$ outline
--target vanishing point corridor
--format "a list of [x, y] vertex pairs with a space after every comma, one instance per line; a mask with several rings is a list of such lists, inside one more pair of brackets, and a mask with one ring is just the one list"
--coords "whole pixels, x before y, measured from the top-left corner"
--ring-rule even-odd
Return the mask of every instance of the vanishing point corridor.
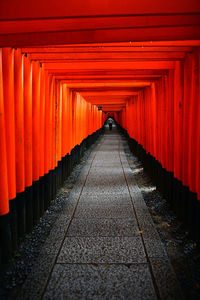
[[200, 300], [200, 0], [83, 0], [0, 0], [0, 300], [105, 300], [119, 300]]
[[114, 127], [111, 132], [107, 130], [91, 154], [87, 163], [82, 170], [59, 219], [54, 226], [50, 235], [45, 244], [34, 269], [28, 278], [21, 292], [19, 299], [106, 299], [182, 299], [180, 290], [168, 258], [139, 189], [134, 179], [123, 149], [124, 140]]

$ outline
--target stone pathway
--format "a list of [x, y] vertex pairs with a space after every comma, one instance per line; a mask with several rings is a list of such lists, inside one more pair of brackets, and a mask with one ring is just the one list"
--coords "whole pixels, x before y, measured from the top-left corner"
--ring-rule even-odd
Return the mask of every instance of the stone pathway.
[[91, 155], [86, 165], [83, 169], [71, 193], [68, 201], [54, 227], [39, 257], [36, 265], [22, 288], [18, 299], [46, 299], [145, 299], [160, 299], [179, 300], [183, 299], [177, 280], [166, 253], [141, 194], [140, 190], [135, 181], [123, 150], [124, 139], [118, 133], [114, 127], [111, 132], [107, 131]]

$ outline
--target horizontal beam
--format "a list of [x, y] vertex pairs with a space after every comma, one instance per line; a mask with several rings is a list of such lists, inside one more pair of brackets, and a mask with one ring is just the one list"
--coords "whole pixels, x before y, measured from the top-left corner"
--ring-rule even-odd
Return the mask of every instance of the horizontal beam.
[[[122, 83], [116, 82], [112, 82], [94, 83], [77, 83], [73, 84], [73, 83], [66, 84], [67, 87], [69, 88], [73, 88], [77, 90], [80, 88], [99, 88], [97, 87], [105, 88], [109, 88], [118, 87], [116, 88], [123, 87], [144, 87], [149, 86], [152, 84], [149, 82], [137, 82], [131, 81], [133, 82], [120, 82]], [[64, 83], [66, 82], [62, 81], [60, 82]]]
[[128, 76], [124, 76], [112, 77], [106, 76], [96, 77], [94, 76], [93, 78], [87, 77], [89, 78], [85, 77], [81, 78], [81, 77], [78, 78], [74, 77], [56, 76], [54, 77], [58, 80], [62, 80], [62, 82], [69, 83], [94, 83], [99, 82], [97, 83], [110, 82], [116, 82], [114, 83], [121, 82], [131, 82], [129, 81], [134, 80], [140, 81], [142, 80], [150, 82], [157, 80], [163, 76], [161, 75], [152, 75], [150, 76], [141, 77], [139, 76], [132, 76], [134, 77]]
[[15, 0], [11, 0], [7, 1], [0, 1], [0, 20], [24, 19], [26, 17], [27, 19], [60, 18], [64, 16], [76, 18], [81, 17], [104, 16], [135, 15], [158, 14], [192, 13], [196, 12], [200, 12], [200, 5], [199, 1], [193, 0], [188, 1], [176, 0], [169, 0], [165, 3], [155, 0], [141, 0], [136, 2], [132, 0], [121, 1], [107, 0], [96, 1], [86, 0], [67, 1], [59, 0], [39, 0], [30, 1], [22, 0], [21, 1]]
[[129, 96], [119, 97], [115, 96], [111, 97], [107, 97], [103, 96], [105, 97], [82, 97], [85, 99], [90, 102], [94, 103], [95, 104], [113, 104], [117, 103], [118, 104], [122, 104], [126, 103], [126, 101], [131, 97]]
[[127, 90], [112, 90], [108, 91], [91, 91], [81, 92], [81, 94], [83, 97], [87, 97], [88, 95], [88, 97], [99, 96], [97, 97], [104, 96], [125, 96], [129, 95], [127, 96], [136, 95], [137, 93], [138, 92]]
[[68, 44], [112, 42], [135, 41], [146, 41], [181, 40], [199, 40], [200, 34], [200, 25], [191, 25], [189, 26], [149, 27], [143, 28], [144, 27], [136, 28], [114, 29], [85, 30], [75, 31], [61, 31], [57, 32], [53, 31], [49, 32], [33, 32], [29, 33], [7, 34], [0, 34], [0, 47], [21, 47], [34, 46], [49, 45]]
[[97, 70], [109, 70], [122, 69], [126, 70], [135, 69], [133, 70], [139, 69], [137, 70], [143, 69], [148, 70], [148, 69], [152, 70], [157, 69], [174, 69], [175, 67], [175, 63], [173, 62], [158, 61], [160, 62], [145, 61], [147, 62], [105, 62], [107, 63], [99, 62], [94, 62], [90, 63], [88, 62], [70, 63], [72, 62], [66, 63], [45, 63], [44, 66], [46, 70]]
[[0, 34], [16, 34], [35, 33], [56, 32], [86, 30], [102, 30], [119, 29], [149, 27], [154, 27], [183, 26], [200, 25], [200, 14], [196, 13], [191, 14], [175, 14], [155, 15], [114, 16], [95, 17], [70, 18], [41, 19], [27, 20], [29, 19], [21, 20], [11, 20], [1, 21]]
[[182, 59], [186, 56], [184, 52], [137, 52], [133, 53], [129, 52], [121, 53], [117, 53], [113, 52], [115, 53], [43, 53], [31, 54], [30, 56], [31, 60], [38, 60], [41, 62], [46, 62], [50, 61], [61, 62], [73, 61], [74, 62], [79, 60], [81, 61], [102, 60], [124, 60], [122, 61], [129, 60], [146, 59], [150, 60], [152, 59], [157, 60], [161, 59], [168, 60], [177, 59], [175, 60]]
[[70, 53], [68, 54], [81, 53], [111, 53], [115, 52], [119, 53], [121, 52], [125, 53], [134, 52], [149, 52], [188, 52], [192, 51], [192, 47], [196, 46], [200, 46], [200, 41], [196, 40], [194, 41], [184, 41], [187, 45], [189, 42], [189, 46], [185, 46], [180, 44], [181, 41], [174, 41], [169, 43], [176, 44], [178, 46], [165, 46], [167, 43], [167, 41], [161, 41], [159, 46], [154, 46], [155, 42], [151, 42], [151, 46], [146, 46], [145, 42], [140, 42], [141, 46], [135, 46], [135, 42], [131, 42], [128, 46], [123, 46], [124, 43], [118, 43], [117, 46], [110, 46], [109, 47], [110, 43], [106, 44], [99, 44], [99, 46], [93, 46], [93, 44], [87, 44], [87, 46], [80, 46], [79, 44], [75, 46], [58, 46], [40, 47], [22, 48], [22, 53], [31, 54], [42, 54], [46, 53], [53, 54], [58, 54], [62, 53], [65, 54]]
[[54, 76], [89, 76], [97, 76], [95, 75], [102, 76], [110, 76], [110, 77], [114, 75], [114, 76], [118, 75], [127, 76], [132, 76], [143, 75], [147, 76], [152, 75], [160, 76], [164, 75], [168, 75], [168, 70], [166, 69], [160, 69], [152, 70], [142, 69], [138, 70], [134, 69], [133, 70], [129, 69], [123, 69], [119, 68], [121, 69], [109, 70], [82, 70], [78, 69], [72, 70], [66, 69], [68, 70], [48, 70], [48, 73], [53, 75]]
[[[112, 103], [104, 101], [99, 102], [87, 99], [84, 98], [85, 100], [89, 102], [98, 106], [106, 105], [110, 105]], [[126, 105], [126, 104], [128, 100], [127, 98], [127, 101], [122, 101], [124, 102], [120, 101], [122, 102], [117, 101], [112, 104], [119, 105]]]

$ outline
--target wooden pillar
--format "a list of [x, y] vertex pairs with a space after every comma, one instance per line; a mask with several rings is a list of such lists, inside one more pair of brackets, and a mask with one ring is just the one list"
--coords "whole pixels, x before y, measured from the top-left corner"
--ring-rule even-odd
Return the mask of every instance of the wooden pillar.
[[0, 163], [0, 179], [1, 177], [0, 186], [0, 250], [1, 248], [0, 261], [3, 263], [7, 262], [11, 255], [12, 249], [12, 244], [9, 215], [9, 200], [8, 187], [7, 166], [7, 162], [6, 139], [6, 134], [5, 117], [4, 106], [3, 87], [2, 64], [2, 49], [0, 49], [0, 86], [3, 88], [0, 88]]
[[25, 186], [25, 179], [24, 146], [24, 106], [23, 87], [24, 83], [23, 79], [23, 57], [20, 49], [16, 49], [14, 52], [14, 88], [15, 94], [14, 92], [15, 106], [15, 148], [16, 154], [15, 152], [16, 168], [16, 187], [17, 197], [16, 201], [18, 217], [18, 232], [21, 237], [25, 234], [26, 215], [25, 212], [25, 192], [24, 194]]
[[2, 51], [3, 78], [4, 105], [5, 118], [6, 130], [6, 140], [7, 162], [8, 188], [9, 203], [10, 211], [10, 217], [12, 237], [12, 248], [17, 249], [18, 233], [16, 202], [16, 175], [15, 152], [15, 114], [14, 107], [15, 109], [14, 98], [14, 50], [11, 48], [3, 48]]
[[33, 198], [32, 183], [33, 179], [32, 174], [32, 64], [30, 60], [29, 56], [25, 55], [24, 60], [24, 153], [25, 175], [25, 183], [26, 191], [25, 189], [26, 199], [26, 231], [29, 232], [33, 229]]
[[40, 186], [39, 182], [40, 172], [40, 64], [37, 62], [33, 61], [32, 64], [32, 73], [33, 71], [32, 78], [32, 144], [32, 158], [33, 158], [32, 162], [33, 186], [33, 212], [34, 222], [37, 223], [39, 219], [40, 215]]

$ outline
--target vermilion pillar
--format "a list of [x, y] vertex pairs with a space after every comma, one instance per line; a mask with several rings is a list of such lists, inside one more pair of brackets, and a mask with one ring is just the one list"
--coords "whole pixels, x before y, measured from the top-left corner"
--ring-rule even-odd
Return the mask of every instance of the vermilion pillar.
[[52, 151], [51, 160], [52, 162], [51, 167], [52, 171], [56, 166], [56, 148], [55, 133], [56, 129], [55, 122], [55, 108], [56, 104], [55, 99], [55, 77], [53, 77], [51, 88], [52, 107]]
[[33, 61], [32, 64], [32, 119], [32, 160], [33, 188], [33, 213], [34, 221], [36, 224], [38, 220], [40, 215], [40, 186], [39, 182], [40, 172], [40, 137], [41, 139], [40, 132], [40, 64], [37, 62]]
[[61, 144], [62, 152], [62, 157], [66, 157], [65, 156], [67, 153], [67, 142], [69, 142], [68, 140], [67, 131], [68, 133], [67, 124], [68, 119], [67, 112], [67, 93], [66, 86], [64, 83], [62, 86], [62, 146]]
[[[200, 154], [200, 135], [197, 136], [197, 160], [196, 165], [197, 163], [196, 174], [196, 187], [198, 198], [199, 202], [200, 200], [200, 183], [199, 185], [200, 179], [200, 155], [198, 155], [199, 152]], [[200, 49], [198, 49], [198, 103], [200, 103]], [[200, 105], [198, 105], [197, 116], [198, 114], [198, 121], [197, 132], [200, 132]]]
[[40, 65], [40, 164], [39, 168], [40, 184], [40, 214], [41, 216], [44, 212], [45, 206], [45, 191], [46, 187], [45, 187], [44, 168], [44, 155], [45, 157], [44, 148], [44, 135], [45, 115], [45, 72], [44, 67], [41, 63]]
[[44, 134], [45, 132], [44, 141], [44, 169], [46, 175], [49, 172], [50, 168], [50, 102], [49, 83], [49, 77], [47, 71], [45, 73], [45, 129]]
[[[11, 255], [12, 243], [9, 218], [9, 204], [8, 189], [7, 166], [6, 140], [5, 117], [4, 111], [4, 107], [3, 88], [1, 88], [0, 91], [0, 163], [0, 179], [1, 177], [0, 184], [0, 244], [1, 254], [2, 258], [8, 260]], [[2, 70], [2, 51], [0, 48], [0, 87], [4, 86], [3, 85]]]
[[68, 129], [67, 137], [68, 135], [69, 144], [68, 153], [70, 153], [73, 147], [73, 122], [72, 124], [73, 116], [73, 105], [72, 92], [67, 89], [67, 99], [68, 107], [69, 115], [68, 113], [69, 119], [68, 128], [67, 131]]
[[[1, 177], [0, 186], [0, 216], [7, 214], [9, 211], [8, 192], [8, 188], [7, 167], [7, 163], [6, 142], [6, 135], [5, 120], [4, 105], [3, 90], [1, 87], [0, 92], [0, 162], [1, 160], [0, 167], [0, 179]], [[2, 49], [0, 49], [0, 86], [3, 86], [2, 69]]]
[[6, 129], [6, 140], [7, 162], [8, 188], [8, 192], [10, 203], [9, 201], [10, 211], [10, 217], [12, 237], [12, 248], [15, 249], [17, 248], [18, 234], [18, 220], [16, 206], [16, 200], [14, 200], [16, 197], [16, 175], [15, 152], [15, 115], [14, 92], [14, 51], [11, 47], [2, 49], [3, 69], [3, 80], [4, 102], [5, 119]]
[[56, 99], [55, 107], [55, 111], [56, 121], [55, 119], [56, 128], [55, 133], [56, 131], [56, 162], [57, 164], [60, 160], [61, 162], [61, 131], [62, 113], [62, 89], [60, 81], [56, 81], [56, 95], [55, 99]]
[[42, 64], [40, 67], [41, 82], [40, 80], [40, 169], [39, 173], [40, 177], [44, 176], [44, 161], [45, 155], [44, 151], [45, 131], [45, 72], [44, 67]]
[[30, 57], [25, 56], [24, 59], [24, 146], [25, 168], [25, 186], [29, 188], [32, 184], [33, 179], [32, 174], [32, 64], [29, 58]]
[[176, 62], [176, 65], [174, 77], [174, 176], [180, 180], [181, 180], [182, 160], [182, 146], [183, 126], [183, 74], [183, 67], [181, 62]]
[[23, 193], [25, 189], [24, 153], [24, 108], [23, 87], [24, 83], [23, 79], [23, 57], [19, 48], [14, 51], [14, 91], [15, 91], [14, 95], [15, 103], [15, 129], [16, 163], [16, 185], [17, 199], [16, 204], [17, 202], [18, 224], [18, 231], [20, 236], [23, 236], [25, 233], [25, 194]]
[[33, 118], [32, 129], [32, 135], [33, 133], [32, 139], [33, 143], [32, 147], [33, 151], [32, 153], [33, 159], [33, 181], [38, 181], [40, 176], [40, 66], [38, 62], [32, 61], [33, 66], [33, 70], [32, 87], [33, 88], [32, 95], [32, 100], [33, 104], [32, 113]]
[[15, 51], [14, 49], [14, 75], [15, 105], [15, 134], [16, 156], [16, 189], [17, 193], [20, 193], [24, 191], [25, 187], [24, 163], [24, 106], [23, 87], [24, 83], [23, 72], [23, 57], [20, 49], [16, 49]]
[[12, 48], [2, 48], [3, 68], [3, 80], [4, 102], [5, 117], [6, 131], [6, 141], [7, 159], [8, 181], [8, 185], [9, 199], [14, 199], [16, 196], [16, 182], [15, 151], [15, 116], [14, 107], [15, 109], [14, 100], [14, 53]]
[[25, 189], [26, 199], [26, 227], [27, 233], [31, 231], [33, 227], [33, 202], [32, 183], [33, 179], [32, 172], [32, 64], [29, 57], [26, 54], [24, 57], [24, 156], [25, 162], [25, 183], [26, 191]]
[[52, 178], [50, 171], [51, 165], [51, 161], [50, 157], [51, 151], [50, 144], [51, 146], [51, 117], [50, 88], [50, 77], [47, 71], [45, 71], [45, 104], [44, 125], [44, 163], [45, 183], [45, 201], [44, 205], [46, 209], [48, 208], [50, 201], [52, 198], [52, 190], [51, 186], [52, 182], [51, 178]]

